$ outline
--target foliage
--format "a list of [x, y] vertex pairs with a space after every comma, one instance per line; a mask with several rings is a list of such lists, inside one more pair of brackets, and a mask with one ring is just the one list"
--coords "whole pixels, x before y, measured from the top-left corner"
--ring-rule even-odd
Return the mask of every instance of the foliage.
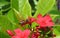
[[[56, 25], [57, 24], [59, 24], [55, 22], [58, 22], [55, 20], [59, 19], [58, 21], [60, 21], [60, 18], [59, 20], [60, 16], [60, 11], [58, 11], [57, 7], [56, 3], [57, 5], [56, 0], [43, 0], [45, 1], [41, 0], [0, 0], [0, 38], [4, 38], [5, 37], [6, 38], [10, 38], [6, 32], [6, 30], [10, 29], [11, 30], [15, 30], [13, 29], [19, 28], [24, 30], [26, 28], [22, 28], [20, 22], [21, 20], [25, 20], [29, 18], [29, 17], [33, 17], [36, 18], [38, 14], [42, 14], [43, 16], [47, 14], [51, 14], [50, 15], [55, 23], [55, 24], [54, 28], [53, 26], [54, 30], [53, 33], [57, 35], [57, 37], [55, 38], [58, 38], [60, 36], [59, 32], [60, 33], [59, 27], [60, 27], [59, 25]], [[34, 28], [38, 25], [36, 23], [32, 23], [32, 26], [31, 27], [27, 25], [26, 27], [28, 28], [32, 28], [30, 27]], [[32, 1], [34, 2], [31, 2]], [[57, 27], [56, 28], [56, 26], [57, 26]], [[2, 37], [2, 36], [3, 36], [4, 37]]]

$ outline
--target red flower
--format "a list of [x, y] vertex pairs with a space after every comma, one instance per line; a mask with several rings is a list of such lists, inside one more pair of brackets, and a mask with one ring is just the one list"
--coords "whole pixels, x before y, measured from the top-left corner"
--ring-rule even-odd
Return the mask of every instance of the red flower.
[[[13, 31], [16, 33], [13, 37], [12, 35], [12, 38], [28, 38], [29, 34], [30, 34], [30, 30], [27, 29], [23, 31], [19, 30], [21, 29], [17, 29]], [[8, 32], [8, 34], [9, 34], [9, 33]]]
[[14, 36], [13, 32], [11, 30], [7, 30], [7, 32], [10, 36]]
[[38, 38], [39, 35], [40, 37], [40, 33], [39, 32], [35, 32], [33, 33], [31, 38]]
[[39, 19], [36, 20], [36, 24], [37, 22], [40, 26], [41, 27], [50, 27], [54, 25], [54, 23], [52, 21], [51, 17], [48, 15], [47, 15], [43, 17], [41, 17], [43, 16], [39, 14], [37, 17]]
[[29, 21], [28, 24], [32, 24], [36, 19], [31, 17], [29, 17]]

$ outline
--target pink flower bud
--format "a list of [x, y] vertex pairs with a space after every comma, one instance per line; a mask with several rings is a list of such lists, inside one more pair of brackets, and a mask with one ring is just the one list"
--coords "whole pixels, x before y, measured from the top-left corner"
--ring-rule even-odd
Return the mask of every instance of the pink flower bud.
[[14, 36], [13, 32], [11, 30], [7, 30], [7, 32], [10, 36]]

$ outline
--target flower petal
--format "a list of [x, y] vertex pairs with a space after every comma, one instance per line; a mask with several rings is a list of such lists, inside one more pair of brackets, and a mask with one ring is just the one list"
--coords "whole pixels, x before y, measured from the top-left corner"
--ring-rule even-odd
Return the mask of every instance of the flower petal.
[[24, 30], [23, 35], [24, 33], [24, 38], [28, 38], [28, 37], [30, 34], [30, 30], [26, 29], [28, 30]]
[[10, 36], [14, 36], [13, 32], [11, 30], [7, 30], [7, 32]]
[[15, 29], [14, 31], [16, 34], [17, 35], [22, 35], [22, 31], [18, 28], [19, 29]]

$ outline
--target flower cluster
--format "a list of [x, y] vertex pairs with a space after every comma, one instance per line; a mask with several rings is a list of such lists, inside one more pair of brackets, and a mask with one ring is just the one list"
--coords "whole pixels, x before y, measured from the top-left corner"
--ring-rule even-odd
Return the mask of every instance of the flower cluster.
[[7, 33], [13, 38], [28, 38], [29, 34], [30, 34], [30, 30], [26, 29], [27, 30], [21, 31], [20, 29], [16, 29], [14, 30], [15, 34], [12, 34], [14, 33], [9, 30], [7, 30]]
[[[35, 22], [40, 26], [36, 26], [36, 31], [37, 32], [33, 33], [32, 37], [34, 38], [38, 38], [39, 36], [43, 36], [40, 38], [42, 38], [46, 35], [44, 34], [48, 32], [51, 31], [49, 35], [51, 36], [54, 34], [51, 33], [53, 29], [52, 26], [53, 28], [54, 24], [50, 16], [48, 15], [42, 16], [40, 13], [37, 17], [37, 19], [33, 18], [32, 17], [30, 21], [33, 21], [31, 23]], [[42, 32], [44, 33], [42, 35], [41, 31]], [[41, 32], [39, 32], [40, 30]], [[50, 34], [51, 34], [52, 35], [50, 35]]]
[[33, 19], [32, 23], [33, 21], [36, 22], [38, 24], [39, 24], [40, 27], [52, 27], [54, 24], [52, 21], [51, 17], [48, 15], [47, 15], [43, 17], [40, 13], [37, 17], [37, 19], [31, 18], [32, 19]]
[[[41, 14], [38, 15], [37, 18], [30, 17], [30, 18], [29, 17], [27, 21], [25, 21], [25, 22], [23, 21], [23, 23], [21, 22], [21, 25], [26, 25], [26, 24], [29, 24], [30, 26], [33, 26], [31, 25], [34, 22], [38, 24], [38, 26], [36, 26], [35, 32], [34, 31], [31, 31], [32, 28], [30, 28], [30, 30], [24, 30], [24, 31], [21, 31], [20, 29], [17, 29], [13, 31], [17, 34], [14, 34], [10, 30], [7, 30], [8, 33], [12, 38], [28, 38], [30, 34], [30, 38], [38, 38], [40, 36], [41, 38], [45, 38], [46, 33], [48, 33], [47, 36], [52, 36], [53, 34], [52, 34], [52, 28], [54, 24], [52, 21], [51, 17], [48, 15], [43, 16]], [[33, 29], [34, 30], [34, 29]], [[31, 33], [30, 33], [31, 32]]]

